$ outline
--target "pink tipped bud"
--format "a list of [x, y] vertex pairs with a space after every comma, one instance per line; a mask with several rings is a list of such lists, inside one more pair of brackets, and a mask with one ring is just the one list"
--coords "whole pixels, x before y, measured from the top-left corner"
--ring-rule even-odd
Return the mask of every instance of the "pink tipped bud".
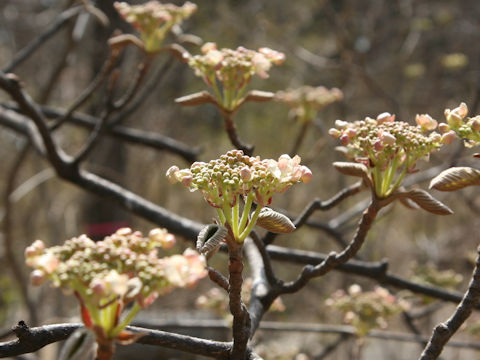
[[455, 132], [452, 130], [442, 135], [442, 140], [441, 140], [443, 144], [447, 144], [447, 145], [452, 143], [456, 138], [457, 137]]
[[448, 124], [444, 123], [440, 123], [438, 126], [438, 130], [442, 133], [448, 133], [446, 132], [450, 131], [450, 126]]
[[339, 138], [341, 135], [342, 134], [341, 131], [335, 128], [330, 128], [328, 132], [330, 136], [332, 136], [334, 138]]
[[385, 112], [380, 114], [379, 114], [376, 119], [378, 124], [381, 124], [387, 122], [393, 122], [395, 119], [395, 115], [393, 115], [387, 112]]
[[301, 167], [301, 171], [302, 173], [301, 178], [300, 178], [303, 183], [309, 183], [311, 180], [313, 176], [312, 172], [311, 171], [308, 167], [302, 165]]
[[381, 140], [377, 140], [374, 144], [374, 149], [377, 151], [382, 151], [384, 148], [384, 146]]
[[186, 175], [182, 177], [182, 181], [181, 181], [183, 185], [188, 187], [189, 186], [190, 186], [193, 180], [193, 177], [190, 175]]
[[120, 236], [127, 236], [132, 234], [132, 229], [127, 227], [123, 227], [125, 228], [121, 228], [116, 231], [116, 234]]
[[344, 134], [340, 137], [340, 141], [343, 146], [345, 146], [349, 144], [351, 140], [349, 136], [345, 134]]
[[98, 295], [102, 295], [104, 294], [106, 289], [106, 285], [104, 281], [101, 279], [96, 278], [92, 280], [89, 287], [90, 287], [93, 292]]
[[201, 52], [204, 54], [208, 53], [208, 52], [213, 50], [217, 50], [217, 46], [216, 43], [212, 42], [206, 42], [201, 48]]
[[386, 131], [382, 133], [381, 137], [380, 137], [383, 144], [386, 145], [391, 145], [395, 144], [396, 140], [395, 136]]
[[240, 175], [243, 181], [246, 182], [250, 180], [252, 176], [252, 174], [249, 168], [247, 167], [243, 167], [240, 171]]
[[44, 271], [37, 269], [33, 271], [32, 272], [30, 276], [31, 282], [34, 286], [38, 286], [42, 284], [46, 279], [46, 275]]
[[336, 120], [335, 123], [335, 127], [339, 129], [343, 129], [347, 127], [348, 126], [348, 122], [341, 120]]
[[178, 182], [179, 181], [176, 175], [179, 170], [180, 170], [177, 165], [176, 167], [175, 165], [169, 168], [166, 173], [166, 176], [169, 182], [173, 184]]
[[429, 131], [434, 130], [437, 126], [438, 125], [437, 121], [433, 119], [430, 115], [426, 114], [419, 115], [417, 114], [415, 119], [417, 124], [418, 125], [425, 131]]
[[478, 116], [474, 118], [473, 117], [471, 126], [473, 131], [478, 132], [480, 131], [480, 116], [479, 118]]
[[353, 138], [357, 135], [357, 131], [355, 129], [351, 128], [350, 128], [346, 130], [346, 134], [351, 138]]
[[174, 247], [176, 243], [175, 235], [168, 233], [165, 237], [163, 242], [161, 243], [163, 249], [168, 250]]
[[457, 108], [453, 109], [452, 113], [453, 112], [454, 112], [462, 119], [463, 119], [467, 116], [468, 112], [468, 108], [466, 104], [462, 102]]

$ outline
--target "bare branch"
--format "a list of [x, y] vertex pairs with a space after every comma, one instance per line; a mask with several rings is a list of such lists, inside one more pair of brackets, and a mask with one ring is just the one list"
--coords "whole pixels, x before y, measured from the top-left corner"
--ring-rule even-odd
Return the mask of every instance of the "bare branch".
[[422, 360], [430, 360], [437, 359], [440, 355], [445, 345], [471, 314], [474, 309], [479, 306], [480, 302], [480, 246], [477, 250], [477, 258], [474, 271], [467, 291], [464, 295], [462, 300], [451, 317], [447, 321], [436, 326], [430, 339], [419, 359]]
[[82, 6], [77, 6], [67, 10], [62, 13], [56, 18], [55, 22], [51, 24], [45, 32], [40, 35], [15, 55], [11, 62], [6, 66], [1, 70], [6, 73], [12, 72], [15, 68], [27, 59], [45, 42], [54, 35], [66, 25], [70, 19], [78, 14], [82, 11]]

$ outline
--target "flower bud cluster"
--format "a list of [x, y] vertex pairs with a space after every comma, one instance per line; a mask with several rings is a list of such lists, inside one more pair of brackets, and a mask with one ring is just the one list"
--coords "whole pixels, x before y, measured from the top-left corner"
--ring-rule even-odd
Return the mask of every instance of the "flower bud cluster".
[[[442, 136], [434, 131], [426, 133], [436, 128], [437, 122], [428, 115], [417, 115], [417, 126], [413, 126], [405, 122], [395, 121], [395, 116], [385, 112], [374, 119], [368, 117], [361, 121], [347, 122], [338, 120], [334, 123], [336, 127], [329, 130], [331, 136], [339, 139], [344, 148], [345, 154], [351, 160], [362, 163], [366, 166], [373, 175], [372, 179], [377, 195], [381, 197], [388, 196], [399, 184], [406, 172], [413, 172], [418, 159], [425, 158], [444, 143]], [[401, 175], [396, 182], [394, 174], [401, 169]]]
[[312, 173], [306, 166], [300, 165], [300, 156], [292, 158], [288, 155], [282, 155], [278, 160], [268, 159], [262, 160], [258, 157], [245, 156], [242, 150], [231, 150], [219, 158], [208, 162], [196, 162], [188, 169], [181, 169], [173, 165], [166, 174], [171, 183], [180, 182], [192, 191], [200, 190], [208, 203], [217, 208], [234, 207], [238, 196], [251, 194], [255, 202], [262, 206], [269, 204], [274, 193], [279, 192], [284, 192], [287, 188], [296, 183], [302, 181], [306, 183], [310, 181]]
[[[194, 70], [196, 75], [203, 78], [206, 83], [214, 88], [217, 100], [222, 106], [228, 110], [233, 110], [243, 97], [245, 89], [254, 75], [258, 75], [261, 78], [268, 78], [268, 72], [272, 65], [279, 65], [283, 63], [286, 57], [283, 53], [267, 48], [261, 48], [257, 51], [239, 47], [236, 50], [225, 48], [218, 50], [216, 44], [212, 42], [207, 42], [201, 48], [202, 54], [193, 56], [189, 60], [189, 65]], [[221, 85], [221, 92], [218, 88], [217, 83]]]
[[439, 130], [443, 133], [442, 137], [449, 143], [453, 141], [457, 136], [465, 140], [465, 146], [470, 147], [475, 146], [480, 144], [480, 115], [473, 117], [467, 117], [468, 112], [468, 108], [465, 103], [461, 103], [459, 106], [452, 110], [446, 109], [444, 113], [447, 123], [441, 123], [439, 126]]
[[402, 154], [401, 162], [409, 158], [409, 167], [413, 165], [417, 159], [428, 155], [437, 148], [441, 146], [441, 136], [435, 131], [426, 136], [424, 127], [420, 126], [412, 126], [405, 122], [395, 121], [395, 116], [388, 113], [383, 113], [378, 116], [376, 120], [368, 117], [364, 120], [350, 123], [339, 120], [335, 122], [336, 127], [329, 130], [330, 135], [339, 139], [342, 144], [347, 147], [347, 156], [356, 161], [361, 162], [368, 166], [377, 166], [384, 170], [397, 155]]
[[339, 101], [343, 99], [343, 94], [341, 90], [337, 88], [328, 89], [322, 86], [317, 87], [303, 86], [296, 89], [291, 89], [284, 91], [280, 91], [276, 93], [275, 98], [278, 101], [286, 103], [291, 109], [291, 115], [292, 117], [304, 122], [311, 122], [316, 116], [318, 111], [330, 104]]
[[387, 327], [387, 319], [409, 308], [409, 304], [404, 299], [397, 299], [385, 289], [381, 287], [377, 287], [372, 291], [363, 291], [359, 284], [355, 284], [350, 286], [347, 293], [343, 290], [339, 290], [334, 293], [331, 298], [326, 300], [326, 305], [334, 308], [344, 313], [344, 322], [354, 326], [359, 336], [364, 336], [372, 329], [379, 327], [383, 329]]
[[41, 240], [37, 240], [25, 250], [26, 263], [34, 269], [31, 276], [34, 284], [39, 285], [49, 278], [55, 287], [75, 292], [89, 308], [100, 308], [111, 302], [118, 302], [121, 310], [128, 302], [135, 301], [142, 307], [146, 307], [159, 295], [167, 293], [175, 287], [190, 287], [206, 275], [205, 262], [202, 256], [192, 250], [186, 250], [184, 254], [161, 258], [157, 257], [157, 247], [170, 248], [175, 244], [174, 236], [163, 229], [153, 229], [147, 238], [143, 237], [142, 233], [123, 227], [101, 241], [95, 242], [84, 235], [67, 240], [63, 245], [46, 248]]
[[147, 52], [153, 52], [159, 49], [164, 38], [174, 25], [179, 24], [185, 19], [191, 16], [197, 9], [196, 5], [187, 1], [183, 6], [177, 6], [173, 4], [163, 4], [157, 1], [151, 1], [140, 5], [131, 5], [125, 2], [115, 2], [114, 6], [121, 16], [139, 32]]

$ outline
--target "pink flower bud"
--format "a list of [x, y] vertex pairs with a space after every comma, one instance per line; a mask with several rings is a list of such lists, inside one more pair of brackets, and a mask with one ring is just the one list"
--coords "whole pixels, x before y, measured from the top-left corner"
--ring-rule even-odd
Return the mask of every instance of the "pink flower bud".
[[347, 136], [351, 137], [349, 138], [353, 138], [357, 135], [357, 131], [356, 130], [352, 128], [348, 128], [346, 131]]
[[243, 167], [240, 171], [240, 175], [243, 181], [246, 182], [250, 180], [252, 176], [252, 174], [249, 168], [247, 167]]
[[216, 43], [212, 42], [207, 42], [201, 46], [201, 51], [203, 54], [207, 54], [209, 52], [213, 50], [217, 50], [217, 46]]
[[345, 146], [349, 144], [351, 139], [350, 138], [348, 135], [344, 134], [340, 137], [340, 141], [343, 146]]
[[301, 168], [302, 175], [301, 176], [301, 181], [304, 183], [309, 183], [311, 180], [313, 176], [313, 175], [311, 171], [308, 167], [302, 165]]
[[472, 119], [472, 121], [471, 126], [473, 131], [478, 132], [480, 131], [480, 117], [476, 117]]
[[384, 148], [384, 146], [381, 140], [377, 140], [374, 144], [374, 149], [377, 151], [382, 151]]
[[335, 128], [330, 128], [328, 132], [330, 136], [332, 136], [334, 138], [339, 138], [341, 135], [342, 134], [341, 131]]
[[336, 120], [335, 123], [335, 127], [339, 129], [343, 129], [347, 127], [348, 126], [348, 122], [341, 120]]
[[44, 271], [37, 269], [33, 271], [32, 272], [30, 276], [31, 282], [34, 286], [38, 286], [42, 284], [46, 279], [46, 275]]
[[382, 133], [380, 137], [381, 140], [384, 145], [391, 145], [395, 144], [396, 140], [395, 136], [386, 131]]
[[186, 175], [182, 177], [182, 181], [181, 181], [183, 185], [188, 187], [189, 186], [190, 186], [193, 180], [193, 177], [190, 175]]
[[100, 296], [104, 294], [106, 289], [106, 285], [104, 281], [103, 280], [98, 278], [94, 278], [90, 283], [89, 287], [90, 287], [95, 294], [100, 295]]
[[391, 115], [390, 113], [386, 112], [379, 114], [376, 119], [378, 124], [381, 124], [387, 122], [393, 122], [395, 119], [395, 115]]
[[178, 166], [173, 165], [167, 170], [166, 175], [167, 178], [169, 182], [173, 184], [178, 182], [179, 181], [176, 175], [179, 170]]
[[457, 137], [455, 132], [452, 130], [442, 135], [442, 143], [447, 144], [447, 145], [452, 143], [456, 138]]
[[441, 133], [445, 133], [451, 130], [450, 129], [450, 128], [448, 124], [444, 123], [440, 123], [438, 127], [438, 129]]
[[170, 249], [176, 244], [176, 240], [174, 235], [169, 233], [165, 236], [165, 237], [162, 243], [162, 248], [166, 249], [164, 250], [168, 250]]
[[434, 130], [437, 126], [437, 121], [433, 119], [430, 115], [426, 114], [419, 115], [417, 114], [415, 119], [417, 124], [418, 125], [425, 131], [429, 131]]

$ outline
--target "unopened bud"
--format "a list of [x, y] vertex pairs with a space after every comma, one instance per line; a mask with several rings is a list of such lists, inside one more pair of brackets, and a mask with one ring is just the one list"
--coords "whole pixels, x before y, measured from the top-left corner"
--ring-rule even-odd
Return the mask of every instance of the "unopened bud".
[[341, 135], [342, 134], [341, 131], [335, 128], [332, 128], [328, 130], [329, 135], [333, 137], [334, 138], [339, 138]]
[[378, 124], [381, 124], [387, 122], [393, 122], [395, 119], [395, 115], [391, 115], [390, 113], [386, 112], [379, 114], [376, 119]]
[[42, 284], [46, 279], [46, 275], [44, 271], [37, 269], [33, 271], [32, 272], [30, 276], [31, 282], [34, 286], [38, 286]]
[[452, 143], [455, 139], [457, 137], [455, 132], [452, 130], [442, 135], [442, 143], [447, 145]]
[[440, 123], [438, 126], [438, 130], [442, 133], [448, 133], [446, 132], [450, 131], [450, 126], [448, 124], [444, 123]]
[[395, 144], [396, 140], [395, 136], [394, 136], [388, 132], [387, 133], [386, 131], [382, 133], [381, 137], [380, 137], [384, 145], [391, 145]]
[[345, 146], [349, 144], [351, 139], [350, 138], [348, 135], [345, 134], [340, 137], [340, 141], [343, 146]]

